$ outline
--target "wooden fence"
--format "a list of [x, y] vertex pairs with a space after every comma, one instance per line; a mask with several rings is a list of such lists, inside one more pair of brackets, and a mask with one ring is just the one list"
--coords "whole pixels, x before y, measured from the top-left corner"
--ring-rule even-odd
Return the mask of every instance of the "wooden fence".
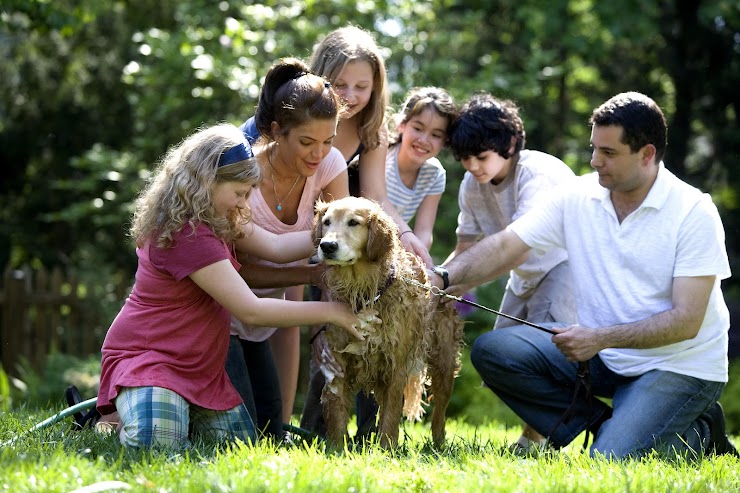
[[62, 353], [81, 357], [99, 353], [106, 331], [112, 320], [110, 315], [99, 309], [103, 302], [100, 298], [102, 292], [108, 299], [123, 300], [130, 286], [121, 284], [112, 287], [102, 282], [95, 286], [80, 282], [74, 272], [55, 268], [50, 271], [45, 268], [33, 269], [26, 266], [19, 269], [8, 267], [4, 270], [0, 287], [0, 304], [2, 308], [0, 331], [0, 362], [7, 373], [16, 374], [19, 363], [26, 361], [36, 370], [42, 369], [46, 357], [53, 348]]

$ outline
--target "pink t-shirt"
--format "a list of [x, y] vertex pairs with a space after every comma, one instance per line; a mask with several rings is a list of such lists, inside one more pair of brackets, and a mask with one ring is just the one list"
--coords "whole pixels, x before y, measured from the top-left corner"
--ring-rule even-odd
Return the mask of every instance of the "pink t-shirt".
[[[266, 202], [259, 188], [254, 190], [250, 196], [250, 207], [254, 223], [275, 234], [283, 234], [291, 232], [310, 230], [313, 224], [314, 214], [314, 205], [322, 190], [348, 167], [340, 151], [333, 147], [322, 161], [315, 174], [307, 178], [301, 197], [297, 213], [298, 218], [295, 224], [285, 224], [278, 219], [272, 209]], [[246, 326], [235, 318], [232, 318], [231, 333], [243, 339], [257, 342], [266, 340], [276, 329], [272, 327], [258, 327]], [[276, 288], [272, 289], [253, 289], [254, 293], [261, 298], [284, 298], [285, 288]], [[255, 257], [250, 257], [249, 261], [257, 264], [274, 265], [280, 266], [305, 264], [306, 260], [283, 264], [277, 264]]]
[[107, 333], [102, 349], [102, 365], [97, 407], [103, 415], [115, 410], [114, 401], [121, 387], [159, 386], [177, 392], [190, 403], [212, 410], [228, 410], [243, 402], [226, 375], [224, 366], [229, 342], [229, 312], [190, 279], [189, 275], [204, 267], [228, 258], [237, 271], [240, 267], [233, 254], [232, 248], [219, 238], [206, 226], [198, 225], [195, 231], [187, 224], [175, 237], [172, 248], [159, 248], [148, 243], [142, 248], [137, 248], [138, 266], [134, 288]]

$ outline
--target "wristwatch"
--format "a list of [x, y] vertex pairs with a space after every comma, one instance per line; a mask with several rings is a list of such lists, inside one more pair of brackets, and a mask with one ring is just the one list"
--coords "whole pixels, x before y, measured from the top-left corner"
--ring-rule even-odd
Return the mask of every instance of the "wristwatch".
[[440, 265], [436, 265], [431, 269], [434, 273], [441, 277], [443, 281], [443, 290], [445, 290], [450, 286], [449, 277], [449, 273], [446, 268]]

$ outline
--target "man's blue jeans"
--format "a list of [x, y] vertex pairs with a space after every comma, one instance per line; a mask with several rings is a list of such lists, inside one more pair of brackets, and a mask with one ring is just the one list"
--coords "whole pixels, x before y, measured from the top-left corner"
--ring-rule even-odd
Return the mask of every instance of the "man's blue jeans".
[[[698, 416], [718, 400], [725, 383], [707, 381], [671, 372], [654, 370], [635, 377], [620, 376], [608, 369], [597, 355], [589, 361], [592, 395], [612, 399], [613, 415], [601, 425], [590, 450], [591, 456], [601, 454], [614, 458], [640, 455], [652, 449], [702, 455], [709, 440], [709, 425]], [[592, 424], [601, 420], [609, 410], [607, 404], [593, 397], [589, 404], [580, 396], [574, 416], [553, 430], [572, 401], [578, 363], [569, 362], [551, 341], [551, 334], [523, 325], [492, 330], [480, 336], [471, 348], [471, 361], [487, 386], [527, 423], [544, 436], [550, 435], [550, 443], [557, 448], [565, 446]], [[550, 327], [558, 324], [543, 324]]]

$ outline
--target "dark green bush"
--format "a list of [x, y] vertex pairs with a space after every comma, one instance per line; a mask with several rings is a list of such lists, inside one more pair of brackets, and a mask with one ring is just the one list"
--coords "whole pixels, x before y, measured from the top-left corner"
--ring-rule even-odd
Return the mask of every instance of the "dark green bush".
[[730, 435], [740, 435], [740, 358], [736, 358], [730, 361], [729, 376], [729, 381], [722, 394], [720, 401], [725, 411], [727, 431]]
[[18, 381], [11, 389], [12, 401], [14, 405], [21, 405], [31, 408], [57, 406], [61, 403], [65, 403], [64, 392], [68, 385], [76, 385], [84, 399], [95, 397], [98, 390], [100, 371], [100, 355], [94, 355], [87, 358], [80, 358], [55, 352], [51, 352], [46, 359], [43, 369], [39, 372], [32, 369], [28, 362], [21, 362]]

